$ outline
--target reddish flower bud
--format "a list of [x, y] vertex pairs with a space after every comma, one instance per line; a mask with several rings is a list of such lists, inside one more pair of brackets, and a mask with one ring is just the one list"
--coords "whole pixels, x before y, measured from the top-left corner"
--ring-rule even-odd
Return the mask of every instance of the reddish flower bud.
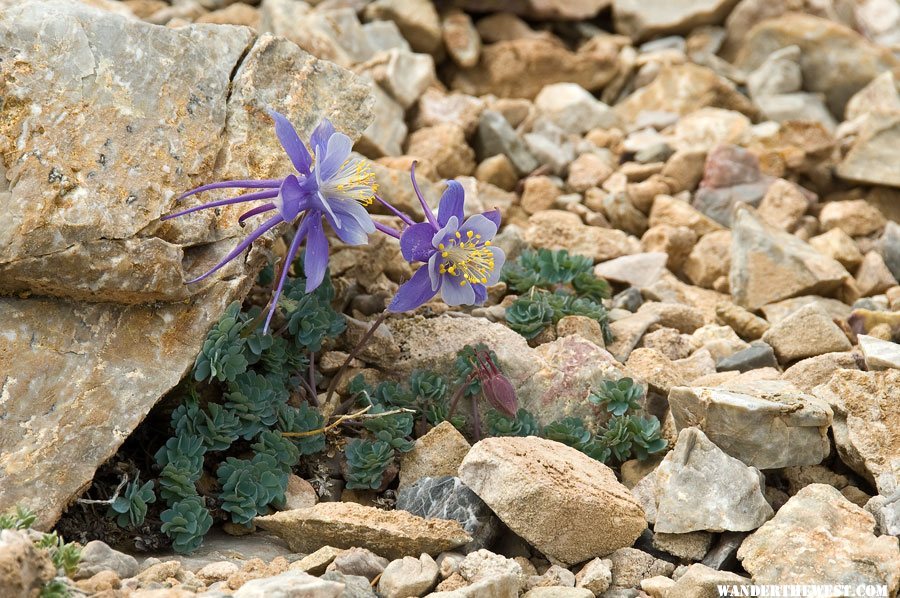
[[476, 372], [481, 384], [484, 395], [492, 407], [509, 417], [515, 417], [518, 410], [518, 402], [515, 390], [508, 378], [502, 374], [487, 352], [477, 354], [476, 359], [478, 363]]

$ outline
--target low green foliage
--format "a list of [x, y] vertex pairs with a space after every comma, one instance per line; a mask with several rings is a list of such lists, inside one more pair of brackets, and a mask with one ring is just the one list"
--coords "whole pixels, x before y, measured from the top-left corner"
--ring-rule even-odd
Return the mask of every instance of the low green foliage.
[[[402, 412], [384, 416], [371, 418], [364, 421], [364, 428], [373, 434], [376, 439], [385, 442], [393, 448], [406, 453], [413, 448], [413, 442], [407, 438], [412, 435], [413, 417], [411, 413]], [[390, 411], [381, 405], [377, 405], [369, 411], [367, 415], [378, 415]]]
[[148, 481], [142, 485], [139, 478], [126, 485], [123, 491], [110, 505], [108, 515], [114, 518], [119, 526], [125, 528], [133, 528], [142, 524], [147, 516], [148, 504], [156, 502], [153, 480]]
[[486, 413], [486, 420], [488, 427], [488, 432], [489, 436], [537, 436], [541, 434], [541, 430], [539, 424], [531, 413], [524, 409], [520, 408], [517, 413], [515, 418], [508, 418], [503, 414], [496, 410], [491, 410]]
[[[81, 556], [81, 547], [75, 543], [67, 543], [54, 532], [41, 534], [33, 541], [34, 547], [39, 550], [46, 551], [56, 569], [57, 577], [45, 583], [38, 595], [42, 598], [70, 598], [72, 594], [70, 585], [66, 583], [65, 576], [71, 577], [77, 569]], [[27, 508], [19, 505], [5, 513], [0, 514], [0, 530], [29, 530], [36, 520], [36, 514]]]
[[200, 546], [205, 535], [209, 530], [212, 524], [212, 518], [208, 510], [203, 503], [201, 498], [195, 495], [186, 497], [173, 504], [159, 516], [162, 521], [161, 531], [167, 535], [172, 541], [172, 548], [177, 552], [188, 555]]
[[240, 302], [233, 302], [227, 309], [224, 315], [208, 334], [195, 363], [194, 370], [194, 379], [199, 381], [216, 379], [221, 382], [232, 381], [240, 374], [246, 371], [249, 364], [244, 354], [244, 343], [240, 335], [243, 327], [239, 317], [240, 307]]
[[37, 548], [47, 550], [56, 570], [66, 576], [72, 576], [75, 572], [81, 556], [81, 549], [79, 545], [75, 543], [67, 543], [54, 532], [46, 533], [34, 544]]
[[0, 514], [0, 530], [9, 529], [17, 530], [30, 528], [36, 520], [36, 514], [24, 507], [18, 505], [7, 513]]
[[635, 383], [633, 379], [626, 377], [619, 380], [609, 380], [604, 382], [588, 396], [589, 401], [595, 404], [605, 406], [608, 412], [615, 416], [620, 416], [631, 410], [636, 410], [640, 408], [639, 400], [643, 396], [644, 390], [642, 386]]
[[223, 510], [229, 512], [233, 523], [249, 524], [256, 515], [268, 513], [268, 505], [275, 503], [283, 503], [288, 480], [288, 473], [280, 465], [277, 459], [270, 454], [259, 452], [250, 460], [229, 457], [218, 469], [217, 474], [222, 490], [220, 497]]
[[346, 444], [345, 453], [349, 472], [345, 475], [347, 489], [377, 489], [381, 486], [386, 469], [390, 466], [394, 459], [395, 450], [390, 444], [381, 440], [373, 441], [361, 439], [353, 439]]
[[[324, 423], [324, 418], [321, 414], [306, 403], [302, 403], [298, 409], [285, 404], [278, 407], [278, 427], [281, 431], [294, 433], [305, 432], [321, 429]], [[314, 435], [302, 437], [290, 437], [291, 442], [298, 448], [301, 455], [310, 455], [319, 452], [325, 448], [326, 441], [324, 434], [319, 433]]]
[[591, 318], [600, 323], [606, 343], [612, 340], [608, 325], [608, 313], [602, 302], [611, 295], [608, 282], [593, 275], [593, 263], [590, 258], [569, 254], [565, 250], [555, 251], [541, 249], [524, 251], [518, 259], [505, 265], [503, 271], [503, 277], [511, 290], [521, 295], [505, 310], [508, 326], [529, 340], [534, 338], [550, 325], [555, 325], [562, 317], [579, 315]]

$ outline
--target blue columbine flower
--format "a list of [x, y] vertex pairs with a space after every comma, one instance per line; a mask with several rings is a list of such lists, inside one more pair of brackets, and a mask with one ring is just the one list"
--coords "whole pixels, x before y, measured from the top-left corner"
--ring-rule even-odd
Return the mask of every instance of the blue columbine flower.
[[351, 245], [366, 244], [369, 234], [376, 232], [376, 226], [365, 208], [373, 202], [377, 188], [373, 174], [366, 161], [351, 158], [352, 142], [346, 135], [337, 132], [327, 119], [321, 122], [310, 137], [311, 154], [289, 121], [279, 113], [268, 110], [274, 122], [276, 135], [297, 172], [282, 179], [224, 181], [201, 186], [182, 195], [179, 200], [204, 191], [223, 188], [265, 189], [237, 197], [207, 203], [161, 218], [165, 220], [209, 208], [258, 200], [271, 200], [242, 214], [238, 222], [243, 223], [247, 218], [276, 210], [277, 214], [264, 222], [208, 272], [187, 283], [204, 280], [240, 254], [264, 233], [283, 222], [292, 222], [302, 217], [285, 259], [264, 327], [267, 331], [284, 285], [289, 267], [305, 238], [306, 248], [304, 263], [307, 293], [315, 290], [322, 282], [328, 263], [328, 245], [322, 223], [323, 217], [342, 241]]
[[409, 262], [424, 262], [411, 279], [402, 285], [389, 307], [389, 311], [398, 312], [412, 310], [428, 301], [440, 291], [444, 301], [450, 306], [480, 304], [487, 298], [486, 287], [498, 283], [505, 255], [501, 249], [492, 245], [492, 241], [497, 232], [501, 216], [498, 210], [473, 215], [464, 220], [464, 190], [458, 182], [450, 181], [440, 200], [437, 217], [428, 207], [416, 184], [414, 163], [411, 174], [414, 188], [426, 215], [426, 221], [406, 227], [400, 236], [401, 253]]

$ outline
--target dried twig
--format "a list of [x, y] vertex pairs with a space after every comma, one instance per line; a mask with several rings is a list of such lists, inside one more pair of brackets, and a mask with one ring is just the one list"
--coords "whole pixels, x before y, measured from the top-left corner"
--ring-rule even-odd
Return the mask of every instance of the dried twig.
[[282, 436], [293, 438], [307, 437], [325, 433], [333, 429], [344, 422], [354, 419], [373, 419], [403, 413], [415, 413], [413, 409], [399, 408], [388, 411], [372, 414], [367, 413], [374, 405], [369, 405], [364, 408], [354, 413], [339, 416], [335, 421], [324, 427], [304, 432], [281, 432]]
[[75, 501], [80, 504], [103, 504], [110, 505], [116, 501], [120, 493], [127, 483], [129, 478], [127, 474], [123, 474], [123, 478], [115, 490], [113, 496], [110, 498], [105, 500], [85, 499], [79, 498]]

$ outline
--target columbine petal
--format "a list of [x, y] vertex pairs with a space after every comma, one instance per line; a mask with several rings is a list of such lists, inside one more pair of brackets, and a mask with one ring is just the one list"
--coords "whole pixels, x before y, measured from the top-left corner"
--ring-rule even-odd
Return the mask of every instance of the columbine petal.
[[318, 157], [320, 151], [322, 156], [324, 156], [327, 146], [329, 138], [333, 135], [335, 131], [331, 122], [327, 119], [323, 119], [310, 136], [310, 144], [313, 151]]
[[308, 204], [307, 194], [304, 190], [302, 185], [297, 177], [293, 175], [290, 175], [285, 178], [278, 195], [273, 202], [286, 222], [292, 222]]
[[400, 286], [396, 295], [388, 307], [388, 310], [392, 312], [402, 312], [411, 310], [416, 308], [427, 302], [436, 294], [436, 290], [432, 289], [432, 285], [429, 276], [427, 267], [423, 266], [416, 271], [410, 280]]
[[[471, 284], [467, 283], [461, 276], [452, 277], [454, 276], [444, 275], [444, 279], [441, 285], [442, 300], [450, 306], [467, 305], [472, 305], [475, 300], [475, 292]], [[464, 281], [466, 284], [459, 284]]]
[[276, 111], [269, 109], [268, 113], [275, 123], [275, 127], [276, 135], [295, 168], [300, 173], [305, 175], [309, 173], [312, 161], [308, 150], [299, 137], [295, 129], [288, 119]]
[[435, 232], [432, 239], [432, 243], [433, 247], [438, 248], [440, 244], [444, 243], [448, 236], [454, 236], [458, 230], [458, 220], [455, 216], [451, 216], [448, 220], [447, 224]]
[[466, 240], [469, 230], [475, 235], [480, 235], [481, 241], [483, 242], [491, 240], [496, 235], [497, 227], [493, 222], [481, 214], [475, 214], [467, 219], [459, 229], [463, 239]]
[[487, 299], [487, 295], [486, 286], [479, 284], [474, 284], [473, 288], [475, 295], [474, 305], [480, 305], [484, 303]]
[[368, 235], [375, 232], [376, 228], [370, 216], [363, 206], [353, 200], [323, 200], [331, 210], [333, 214], [325, 213], [326, 218], [338, 237], [344, 242], [351, 245], [359, 245], [367, 243]]
[[284, 220], [278, 215], [268, 220], [244, 239], [215, 266], [204, 274], [187, 282], [188, 284], [197, 282], [208, 277], [221, 268], [230, 261], [236, 257], [256, 240], [266, 232]]
[[499, 282], [501, 275], [501, 271], [506, 259], [505, 252], [500, 248], [495, 246], [491, 246], [487, 248], [493, 254], [494, 266], [488, 277], [487, 286], [491, 286], [496, 284]]
[[447, 187], [440, 199], [437, 219], [439, 226], [445, 226], [448, 222], [450, 217], [455, 216], [460, 223], [464, 218], [464, 190], [461, 184], [456, 181], [450, 180]]
[[307, 218], [300, 225], [293, 239], [283, 262], [278, 284], [272, 298], [271, 297], [269, 311], [263, 329], [263, 334], [267, 333], [270, 322], [275, 312], [291, 265], [299, 249], [301, 243], [307, 232]]
[[320, 179], [324, 180], [332, 178], [348, 158], [352, 149], [352, 140], [347, 136], [341, 133], [335, 133], [328, 139], [327, 149], [322, 160], [317, 167], [320, 173]]
[[496, 225], [497, 229], [499, 229], [502, 220], [501, 213], [499, 209], [495, 209], [482, 213], [485, 217]]
[[407, 227], [401, 235], [400, 242], [400, 246], [403, 257], [410, 262], [423, 261], [427, 261], [435, 252], [432, 242], [434, 234], [434, 230], [429, 223], [423, 222]]
[[306, 251], [304, 262], [304, 269], [306, 277], [306, 292], [309, 293], [318, 288], [324, 278], [328, 263], [328, 245], [322, 225], [321, 218], [318, 214], [314, 213], [308, 216], [309, 221]]
[[442, 276], [440, 272], [441, 261], [441, 257], [438, 252], [434, 252], [428, 261], [427, 266], [432, 287], [435, 292], [439, 289], [442, 281]]

